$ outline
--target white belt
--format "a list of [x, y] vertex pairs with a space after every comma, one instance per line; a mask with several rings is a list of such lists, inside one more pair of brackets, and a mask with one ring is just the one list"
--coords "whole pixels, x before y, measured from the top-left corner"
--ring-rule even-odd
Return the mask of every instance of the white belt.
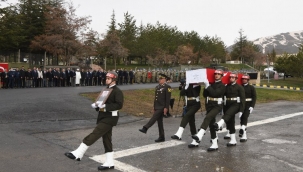
[[226, 98], [226, 100], [233, 100], [233, 101], [238, 99], [236, 98]]
[[247, 98], [244, 100], [248, 101], [252, 101], [252, 98]]

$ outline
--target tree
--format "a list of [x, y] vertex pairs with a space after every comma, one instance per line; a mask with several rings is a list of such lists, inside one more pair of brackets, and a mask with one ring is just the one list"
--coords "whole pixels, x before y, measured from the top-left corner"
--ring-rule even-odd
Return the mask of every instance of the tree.
[[57, 56], [57, 58], [69, 66], [71, 60], [73, 56], [77, 55], [79, 50], [80, 50], [82, 45], [79, 40], [79, 32], [87, 29], [87, 26], [90, 22], [89, 17], [79, 17], [75, 15], [75, 9], [72, 4], [68, 4], [67, 10], [61, 6], [57, 7], [52, 7], [48, 6], [47, 9], [49, 9], [45, 13], [46, 21], [46, 25], [44, 33], [38, 36], [36, 36], [32, 42], [31, 47], [34, 50], [40, 49], [48, 52], [52, 54]]
[[197, 53], [194, 53], [193, 50], [194, 49], [193, 46], [189, 45], [184, 45], [182, 46], [183, 45], [179, 46], [177, 50], [175, 55], [178, 57], [180, 65], [181, 64], [197, 64]]
[[128, 49], [124, 48], [121, 43], [120, 39], [117, 32], [111, 32], [113, 33], [108, 33], [105, 38], [106, 39], [101, 40], [99, 47], [99, 53], [104, 53], [105, 58], [109, 57], [113, 58], [114, 62], [115, 70], [116, 68], [116, 64], [118, 56], [119, 57], [127, 57], [128, 55]]
[[119, 35], [121, 42], [124, 47], [128, 49], [130, 54], [137, 54], [136, 43], [137, 30], [136, 23], [136, 19], [135, 21], [133, 16], [131, 16], [128, 12], [124, 14], [124, 22], [118, 24], [120, 28], [119, 29]]

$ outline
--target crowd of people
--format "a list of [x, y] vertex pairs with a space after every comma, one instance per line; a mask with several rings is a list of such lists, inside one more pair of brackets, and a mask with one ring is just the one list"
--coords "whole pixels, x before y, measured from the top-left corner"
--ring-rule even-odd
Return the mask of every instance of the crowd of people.
[[[66, 68], [53, 68], [43, 69], [34, 67], [33, 69], [29, 68], [26, 70], [22, 65], [21, 69], [17, 68], [15, 69], [11, 68], [8, 72], [5, 68], [3, 72], [0, 72], [0, 83], [3, 83], [0, 87], [5, 89], [20, 88], [28, 88], [51, 87], [59, 87], [82, 86], [104, 86], [106, 83], [106, 75], [108, 71], [101, 69], [96, 70], [90, 69], [78, 69], [74, 70], [68, 67]], [[157, 78], [160, 73], [164, 74], [170, 77], [172, 82], [176, 82], [185, 79], [185, 71], [179, 70], [158, 70], [134, 69], [136, 70], [128, 69], [119, 69], [113, 71], [117, 72], [118, 76], [117, 81], [117, 85], [124, 85], [136, 83], [138, 84], [145, 83], [158, 83]]]

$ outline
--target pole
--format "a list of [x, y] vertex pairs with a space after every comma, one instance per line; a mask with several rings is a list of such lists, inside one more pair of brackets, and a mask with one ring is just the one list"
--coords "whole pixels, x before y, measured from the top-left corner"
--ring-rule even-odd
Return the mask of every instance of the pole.
[[267, 63], [268, 71], [267, 69], [268, 73], [268, 84], [269, 82], [269, 63], [268, 54], [267, 57]]

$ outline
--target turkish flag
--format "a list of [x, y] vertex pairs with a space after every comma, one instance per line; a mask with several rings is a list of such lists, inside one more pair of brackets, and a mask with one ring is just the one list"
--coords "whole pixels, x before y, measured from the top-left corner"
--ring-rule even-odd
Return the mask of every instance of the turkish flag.
[[[215, 69], [206, 69], [207, 77], [207, 78], [209, 82], [210, 83], [214, 83], [215, 81], [214, 75]], [[230, 83], [229, 78], [229, 74], [230, 76], [231, 72], [228, 72], [224, 71], [224, 75], [222, 79], [222, 83], [227, 84], [229, 84]], [[238, 84], [242, 84], [242, 82], [241, 78], [243, 74], [239, 73], [238, 74], [238, 78], [237, 82]]]

